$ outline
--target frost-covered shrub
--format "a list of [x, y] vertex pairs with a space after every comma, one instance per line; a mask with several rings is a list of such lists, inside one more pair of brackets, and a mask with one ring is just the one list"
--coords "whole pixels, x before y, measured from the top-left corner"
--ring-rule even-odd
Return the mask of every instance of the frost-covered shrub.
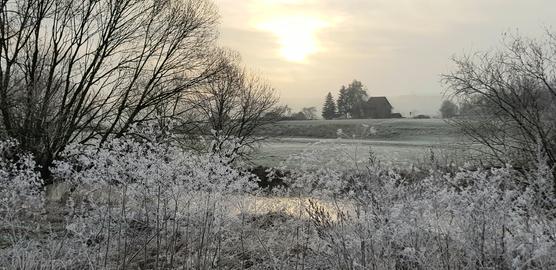
[[249, 188], [252, 182], [248, 181], [250, 176], [232, 167], [226, 159], [218, 155], [207, 154], [199, 155], [164, 143], [144, 142], [133, 140], [114, 139], [104, 144], [101, 148], [79, 145], [74, 145], [67, 149], [64, 155], [66, 161], [57, 163], [54, 174], [61, 179], [78, 184], [95, 186], [100, 185], [112, 185], [116, 186], [127, 185], [154, 186], [163, 185], [167, 188], [178, 187], [183, 190], [190, 191], [200, 191], [225, 192], [244, 191]]
[[[428, 172], [430, 176], [417, 182], [407, 181], [394, 170], [372, 164], [340, 173], [336, 172], [322, 176], [322, 170], [304, 174], [304, 183], [313, 183], [325, 179], [335, 179], [336, 185], [321, 185], [322, 190], [331, 187], [333, 192], [312, 191], [311, 196], [335, 202], [333, 208], [325, 207], [318, 203], [311, 203], [307, 210], [320, 239], [330, 248], [324, 253], [334, 259], [329, 262], [340, 269], [376, 268], [380, 269], [395, 268], [411, 269], [481, 268], [485, 267], [500, 268], [522, 268], [533, 267], [547, 270], [556, 265], [556, 205], [553, 195], [550, 169], [540, 160], [538, 170], [525, 175], [509, 167], [497, 169], [461, 170], [455, 173]], [[337, 186], [350, 187], [342, 192], [337, 190]]]
[[72, 185], [67, 199], [59, 203], [25, 205], [33, 201], [42, 202], [44, 195], [40, 190], [40, 180], [34, 172], [31, 157], [2, 160], [2, 191], [10, 189], [17, 192], [1, 192], [0, 199], [21, 198], [11, 201], [2, 217], [10, 226], [1, 227], [9, 239], [0, 243], [0, 263], [10, 269], [34, 269], [46, 266], [53, 269], [113, 269], [117, 268], [140, 269], [246, 269], [489, 269], [553, 269], [556, 264], [556, 209], [551, 171], [540, 154], [535, 171], [521, 172], [509, 167], [485, 169], [465, 169], [441, 171], [436, 166], [409, 176], [407, 170], [383, 163], [371, 156], [357, 158], [338, 149], [334, 167], [317, 152], [310, 150], [290, 159], [283, 169], [289, 172], [284, 178], [290, 188], [273, 193], [257, 193], [252, 175], [231, 165], [230, 157], [189, 152], [146, 134], [143, 139], [116, 139], [107, 141], [101, 148], [73, 144], [53, 169], [54, 178]]
[[[38, 230], [38, 224], [28, 221], [41, 218], [41, 210], [44, 205], [44, 198], [42, 188], [42, 182], [38, 173], [34, 172], [36, 167], [32, 155], [20, 152], [16, 141], [12, 140], [5, 141], [0, 141], [0, 264], [3, 267], [15, 266], [13, 268], [21, 269], [32, 268], [23, 266], [35, 266], [33, 259], [28, 256], [20, 256], [19, 250], [22, 244], [19, 239], [27, 238]], [[14, 259], [9, 265], [2, 258], [9, 257]]]
[[[245, 194], [254, 189], [254, 182], [251, 175], [231, 167], [226, 157], [210, 154], [195, 154], [169, 144], [128, 139], [115, 139], [108, 142], [98, 149], [80, 145], [69, 148], [65, 154], [67, 161], [58, 163], [56, 175], [75, 183], [77, 192], [69, 200], [70, 217], [65, 228], [89, 246], [100, 247], [87, 249], [88, 257], [93, 258], [98, 263], [115, 266], [146, 267], [157, 267], [182, 263], [197, 256], [206, 256], [219, 249], [222, 243], [217, 240], [224, 232], [217, 228], [225, 228], [227, 220], [223, 219], [221, 203], [223, 196], [240, 193]], [[185, 251], [177, 249], [177, 245], [182, 244], [184, 237], [203, 237]], [[212, 263], [198, 259], [194, 264], [200, 266]]]
[[35, 171], [36, 166], [31, 154], [19, 152], [18, 143], [12, 139], [5, 141], [0, 141], [0, 182], [1, 204], [2, 210], [13, 210], [29, 208], [41, 203], [41, 201], [36, 199], [40, 197], [42, 182], [39, 176]]
[[[49, 263], [58, 268], [85, 266], [112, 268], [124, 267], [135, 268], [139, 267], [148, 268], [187, 263], [204, 268], [211, 266], [216, 253], [225, 242], [221, 241], [229, 220], [222, 206], [225, 196], [236, 196], [251, 193], [256, 185], [250, 174], [232, 167], [227, 157], [210, 154], [198, 155], [163, 142], [129, 139], [112, 139], [100, 147], [72, 145], [63, 153], [63, 161], [58, 161], [52, 170], [55, 180], [71, 184], [67, 200], [48, 209], [34, 204], [35, 209], [42, 211], [49, 217], [58, 216], [58, 219], [42, 220], [27, 218], [27, 224], [43, 224], [55, 226], [55, 231], [50, 230], [48, 239], [37, 235], [45, 233], [45, 229], [30, 231], [25, 235], [14, 236], [11, 242], [6, 244], [9, 248], [0, 252], [0, 263], [15, 267], [29, 263], [29, 267]], [[38, 175], [34, 175], [31, 157], [21, 156], [18, 162], [2, 160], [0, 189], [4, 192], [0, 197], [2, 201], [2, 218], [8, 218], [7, 210], [22, 210], [32, 194], [36, 199], [43, 199], [43, 193], [33, 193], [35, 181], [40, 188]], [[54, 258], [47, 246], [64, 242]], [[7, 146], [16, 146], [11, 142], [6, 142]], [[16, 195], [25, 200], [15, 200]]]
[[34, 172], [36, 167], [32, 155], [24, 153], [18, 152], [18, 143], [13, 140], [0, 141], [0, 216], [3, 220], [4, 224], [20, 218], [28, 212], [27, 210], [39, 208], [43, 204], [42, 195], [42, 182], [38, 173]]

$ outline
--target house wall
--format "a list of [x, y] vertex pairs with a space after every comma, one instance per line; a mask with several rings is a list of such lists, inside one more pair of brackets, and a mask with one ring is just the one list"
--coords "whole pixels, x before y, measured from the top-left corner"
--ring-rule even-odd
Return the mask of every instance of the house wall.
[[369, 117], [372, 118], [390, 118], [391, 116], [391, 108], [383, 107], [381, 108], [371, 108], [369, 113]]
[[368, 99], [370, 100], [366, 103], [365, 112], [365, 118], [391, 118], [392, 111], [392, 107], [386, 99], [382, 99], [374, 100]]

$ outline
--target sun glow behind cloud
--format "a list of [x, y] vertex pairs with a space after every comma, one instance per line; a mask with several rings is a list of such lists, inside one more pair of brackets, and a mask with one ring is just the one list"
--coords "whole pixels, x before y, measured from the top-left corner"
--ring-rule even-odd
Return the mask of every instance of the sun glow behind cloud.
[[327, 27], [328, 23], [318, 18], [305, 16], [285, 16], [281, 17], [278, 17], [272, 20], [260, 23], [257, 27], [263, 30], [268, 31], [275, 35], [279, 40], [281, 55], [287, 60], [293, 62], [304, 62], [308, 56], [317, 52], [321, 49], [317, 36], [317, 31]]
[[324, 13], [319, 9], [312, 8], [319, 3], [315, 0], [248, 0], [247, 4], [250, 15], [249, 21], [249, 25], [253, 27], [259, 31], [271, 34], [275, 39], [275, 44], [280, 47], [276, 49], [275, 57], [289, 62], [300, 63], [306, 62], [310, 56], [322, 51], [325, 49], [323, 44], [318, 35], [325, 30], [333, 27], [339, 22], [339, 18], [335, 15]]

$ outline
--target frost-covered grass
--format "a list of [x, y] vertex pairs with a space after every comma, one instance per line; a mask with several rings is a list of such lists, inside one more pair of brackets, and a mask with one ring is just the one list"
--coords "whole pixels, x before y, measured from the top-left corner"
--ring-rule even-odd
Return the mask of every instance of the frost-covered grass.
[[284, 121], [268, 127], [262, 133], [270, 138], [257, 146], [254, 163], [266, 166], [274, 166], [285, 161], [291, 156], [307, 150], [318, 150], [320, 154], [334, 161], [337, 151], [346, 152], [354, 159], [365, 159], [370, 151], [382, 160], [402, 166], [409, 164], [419, 163], [424, 159], [428, 159], [431, 153], [447, 161], [462, 164], [471, 160], [479, 160], [484, 164], [489, 162], [489, 157], [480, 151], [482, 147], [478, 145], [474, 145], [457, 132], [457, 129], [441, 119], [350, 119], [346, 120], [318, 120], [296, 121]]
[[13, 158], [14, 142], [2, 142], [0, 177], [0, 265], [8, 269], [390, 269], [553, 269], [556, 265], [556, 205], [550, 169], [543, 165], [541, 152], [535, 169], [524, 174], [507, 167], [495, 169], [470, 169], [431, 162], [427, 168], [411, 166], [401, 167], [381, 162], [371, 156], [364, 160], [354, 160], [340, 153], [333, 162], [314, 151], [307, 151], [288, 159], [282, 166], [291, 173], [284, 181], [289, 184], [288, 190], [258, 191], [254, 177], [226, 159], [215, 155], [192, 153], [161, 142], [142, 142], [128, 139], [111, 141], [100, 149], [88, 146], [76, 145], [68, 148], [63, 161], [58, 162], [53, 171], [58, 182], [65, 182], [62, 192], [44, 192], [30, 156], [22, 155]]
[[311, 151], [316, 150], [322, 155], [326, 156], [330, 160], [335, 160], [339, 151], [348, 155], [357, 160], [366, 160], [371, 150], [379, 159], [386, 161], [402, 166], [415, 163], [420, 162], [424, 159], [428, 159], [431, 153], [448, 160], [460, 163], [464, 163], [470, 160], [479, 154], [467, 145], [466, 147], [451, 140], [412, 140], [402, 141], [347, 139], [322, 139], [300, 138], [271, 138], [261, 143], [256, 152], [253, 162], [260, 165], [269, 166], [274, 166], [283, 162], [292, 156], [308, 150]]

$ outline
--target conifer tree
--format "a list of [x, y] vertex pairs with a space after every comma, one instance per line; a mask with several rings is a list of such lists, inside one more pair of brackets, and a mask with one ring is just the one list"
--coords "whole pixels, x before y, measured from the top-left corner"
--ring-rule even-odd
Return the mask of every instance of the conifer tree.
[[347, 94], [347, 90], [345, 86], [341, 86], [343, 87], [340, 89], [338, 98], [337, 103], [337, 112], [339, 117], [346, 118], [349, 111], [348, 101], [347, 98], [348, 98]]
[[336, 117], [336, 105], [334, 100], [330, 92], [329, 92], [327, 96], [326, 97], [322, 112], [322, 114], [323, 118], [328, 120]]

